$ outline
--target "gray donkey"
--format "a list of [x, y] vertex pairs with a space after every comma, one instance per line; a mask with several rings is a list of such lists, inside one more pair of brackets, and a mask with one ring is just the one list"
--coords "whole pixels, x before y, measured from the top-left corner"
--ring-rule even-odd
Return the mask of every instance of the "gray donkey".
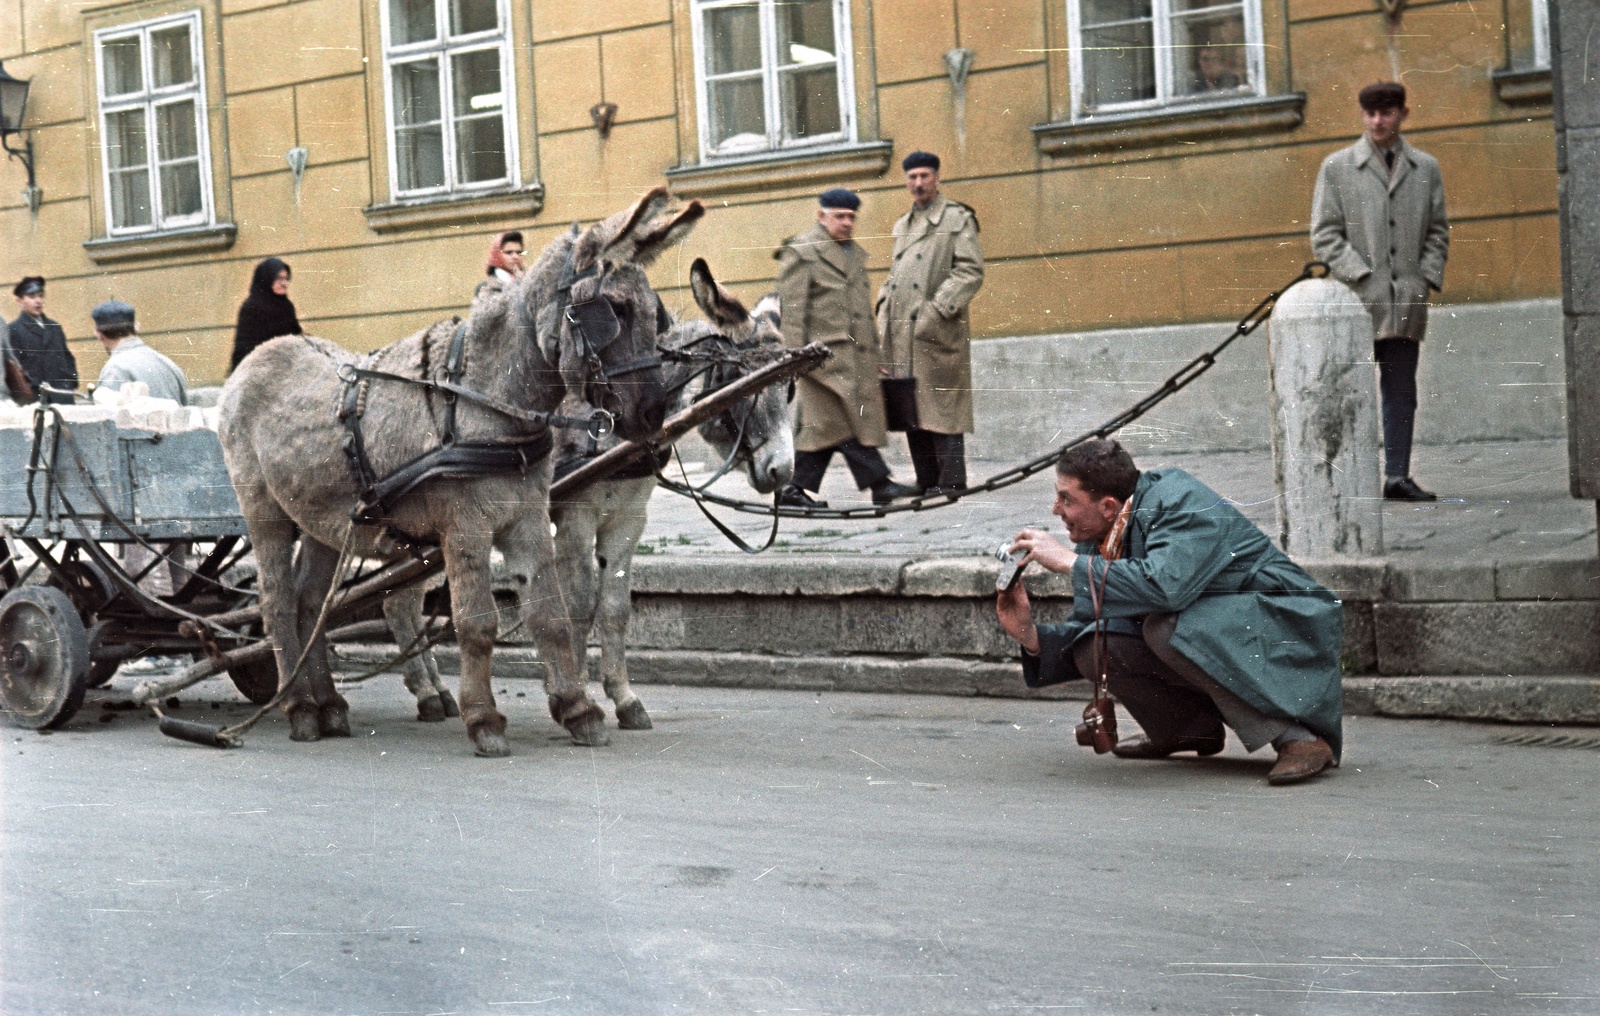
[[[648, 502], [657, 484], [649, 458], [551, 504], [558, 571], [572, 620], [576, 646], [585, 647], [592, 630], [598, 628], [601, 678], [622, 729], [650, 729], [649, 714], [628, 681], [624, 643], [631, 614], [631, 561], [647, 522]], [[706, 263], [698, 258], [691, 267], [691, 288], [696, 301], [709, 320], [675, 323], [662, 340], [665, 385], [672, 396], [671, 412], [676, 413], [701, 396], [784, 354], [776, 296], [765, 297], [752, 312], [715, 281]], [[741, 468], [755, 491], [768, 494], [790, 481], [793, 465], [791, 386], [776, 385], [700, 426], [699, 433], [730, 468]], [[431, 652], [420, 652], [404, 665], [405, 683], [417, 698], [419, 720], [442, 720], [451, 713], [452, 699], [443, 684]], [[415, 587], [388, 598], [383, 609], [399, 646], [417, 645], [423, 589]], [[559, 445], [557, 469], [574, 468], [614, 443], [567, 431]], [[570, 395], [565, 407], [577, 413], [581, 408]]]
[[[443, 322], [361, 359], [326, 340], [288, 336], [263, 344], [243, 362], [226, 384], [219, 405], [219, 435], [257, 556], [265, 627], [275, 646], [281, 686], [299, 660], [344, 546], [359, 557], [381, 556], [392, 537], [441, 546], [461, 656], [460, 709], [478, 755], [506, 756], [505, 717], [496, 709], [490, 682], [496, 615], [489, 574], [491, 547], [501, 550], [520, 600], [522, 619], [547, 667], [551, 713], [580, 745], [605, 745], [604, 713], [589, 697], [555, 567], [547, 498], [552, 466], [549, 454], [511, 474], [434, 477], [382, 508], [372, 524], [352, 523], [352, 507], [366, 500], [345, 453], [350, 434], [334, 413], [349, 392], [341, 380], [361, 367], [371, 379], [358, 402], [366, 455], [375, 474], [384, 477], [444, 443], [530, 442], [570, 389], [614, 413], [619, 434], [636, 439], [652, 434], [666, 414], [666, 398], [655, 347], [660, 304], [643, 270], [691, 229], [704, 212], [697, 202], [666, 216], [667, 190], [658, 187], [631, 208], [585, 230], [575, 227], [548, 247], [527, 274], [495, 298], [480, 301], [460, 329], [465, 350], [453, 391], [388, 379], [396, 376], [440, 382], [450, 368], [456, 322]], [[324, 644], [311, 645], [304, 675], [282, 698], [294, 741], [349, 735], [348, 704], [334, 689]]]

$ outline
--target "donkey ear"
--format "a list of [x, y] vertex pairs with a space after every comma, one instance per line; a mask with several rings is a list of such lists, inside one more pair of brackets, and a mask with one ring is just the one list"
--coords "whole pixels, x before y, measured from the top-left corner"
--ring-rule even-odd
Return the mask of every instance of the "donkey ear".
[[637, 242], [636, 235], [650, 219], [666, 206], [670, 199], [665, 186], [658, 186], [645, 194], [630, 207], [599, 222], [588, 228], [577, 241], [574, 252], [574, 269], [581, 274], [587, 271], [603, 258], [609, 261], [622, 262], [630, 260], [631, 250]]
[[678, 243], [686, 236], [705, 213], [704, 206], [698, 201], [692, 201], [674, 216], [653, 221], [637, 238], [637, 246], [630, 259], [635, 264], [642, 268], [647, 268], [668, 248]]
[[749, 321], [750, 317], [744, 305], [730, 293], [716, 282], [705, 260], [698, 257], [691, 265], [690, 275], [691, 287], [696, 303], [710, 320], [725, 327], [741, 325]]

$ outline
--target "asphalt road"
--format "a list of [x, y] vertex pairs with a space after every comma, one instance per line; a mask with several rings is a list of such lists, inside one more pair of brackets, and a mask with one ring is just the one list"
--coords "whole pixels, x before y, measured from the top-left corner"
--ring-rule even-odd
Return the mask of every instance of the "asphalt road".
[[[295, 746], [275, 716], [228, 753], [162, 739], [148, 720], [90, 705], [61, 733], [3, 731], [0, 1010], [7, 1014], [390, 1014], [921, 1013], [1582, 1014], [1600, 1012], [1600, 872], [1595, 864], [1600, 750], [1497, 744], [1532, 728], [1352, 718], [1344, 768], [1309, 785], [1269, 789], [1266, 757], [1246, 758], [1236, 744], [1215, 760], [1142, 764], [1097, 757], [1071, 744], [1074, 703], [644, 687], [657, 729], [616, 735], [609, 749], [574, 749], [549, 719], [536, 686], [505, 681], [513, 758], [475, 759], [460, 724], [419, 725], [397, 680], [352, 690], [354, 739]], [[233, 719], [246, 708], [215, 681], [185, 695], [184, 718]]]

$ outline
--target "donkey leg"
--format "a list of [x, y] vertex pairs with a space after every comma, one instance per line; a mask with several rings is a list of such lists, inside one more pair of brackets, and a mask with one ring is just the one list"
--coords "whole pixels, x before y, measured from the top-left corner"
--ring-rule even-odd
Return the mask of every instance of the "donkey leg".
[[[281, 690], [287, 684], [301, 650], [298, 603], [299, 591], [295, 563], [296, 527], [262, 491], [255, 496], [241, 490], [241, 505], [248, 513], [252, 542], [257, 563], [260, 598], [264, 627], [273, 643]], [[291, 741], [316, 741], [322, 736], [318, 724], [316, 703], [306, 683], [302, 679], [280, 699], [279, 707], [289, 719]]]
[[[418, 721], [425, 722], [443, 722], [450, 714], [441, 692], [442, 686], [431, 650], [425, 650], [401, 664], [404, 682], [416, 699]], [[418, 645], [426, 589], [420, 583], [393, 592], [383, 600], [383, 611], [398, 648], [404, 652]], [[453, 697], [448, 704], [455, 706]]]
[[594, 622], [603, 563], [596, 560], [597, 531], [601, 521], [594, 499], [596, 491], [605, 489], [612, 481], [602, 480], [576, 495], [557, 511], [552, 511], [556, 567], [571, 629], [574, 655], [580, 668], [587, 679], [587, 645]]
[[[296, 565], [299, 592], [298, 623], [302, 638], [312, 632], [334, 579], [339, 556], [338, 551], [306, 536], [302, 536], [300, 551]], [[318, 731], [324, 737], [351, 737], [347, 702], [334, 688], [325, 632], [318, 633], [307, 654], [303, 679], [315, 706]]]
[[605, 745], [610, 741], [604, 726], [604, 713], [587, 694], [586, 668], [580, 668], [563, 593], [557, 574], [547, 509], [531, 503], [528, 510], [499, 542], [506, 559], [508, 577], [517, 590], [523, 624], [535, 644], [546, 669], [546, 687], [552, 717], [568, 729], [575, 744], [591, 746]]
[[443, 543], [447, 575], [451, 592], [453, 621], [460, 653], [460, 709], [477, 756], [502, 757], [510, 754], [505, 736], [506, 718], [496, 709], [491, 683], [491, 659], [498, 619], [490, 581], [490, 539], [470, 533], [448, 533]]
[[597, 555], [602, 562], [599, 598], [595, 621], [599, 639], [601, 679], [607, 694], [614, 704], [619, 727], [628, 730], [650, 729], [653, 725], [645, 707], [629, 683], [625, 646], [631, 611], [631, 564], [635, 546], [646, 528], [648, 499], [655, 485], [653, 477], [616, 483], [597, 542]]

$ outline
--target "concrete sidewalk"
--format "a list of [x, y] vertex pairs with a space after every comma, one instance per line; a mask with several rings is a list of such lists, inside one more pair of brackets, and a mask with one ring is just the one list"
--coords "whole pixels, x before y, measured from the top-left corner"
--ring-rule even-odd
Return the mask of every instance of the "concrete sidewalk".
[[[1396, 561], [1472, 564], [1533, 559], [1593, 559], [1597, 554], [1595, 505], [1569, 497], [1565, 441], [1516, 441], [1419, 447], [1413, 457], [1416, 480], [1440, 496], [1438, 503], [1384, 503], [1385, 556]], [[784, 520], [772, 555], [827, 553], [941, 557], [988, 553], [1023, 526], [1034, 525], [1061, 532], [1060, 523], [1049, 515], [1054, 472], [1047, 470], [1010, 488], [962, 499], [957, 505], [863, 521]], [[1137, 455], [1141, 468], [1172, 466], [1187, 470], [1230, 500], [1270, 536], [1277, 532], [1272, 453], [1263, 451]], [[644, 543], [656, 554], [721, 553], [733, 550], [688, 499], [662, 489], [653, 498]], [[826, 477], [820, 496], [836, 507], [865, 504], [869, 499], [854, 487], [843, 464], [836, 462]], [[749, 541], [765, 540], [768, 521], [713, 507], [712, 511]], [[711, 490], [728, 497], [761, 500], [740, 477], [730, 476], [718, 481]], [[899, 434], [889, 455], [897, 479], [909, 480], [912, 474]], [[1017, 463], [980, 461], [969, 464], [969, 479], [975, 482]], [[693, 481], [698, 461], [691, 452], [686, 460]]]

